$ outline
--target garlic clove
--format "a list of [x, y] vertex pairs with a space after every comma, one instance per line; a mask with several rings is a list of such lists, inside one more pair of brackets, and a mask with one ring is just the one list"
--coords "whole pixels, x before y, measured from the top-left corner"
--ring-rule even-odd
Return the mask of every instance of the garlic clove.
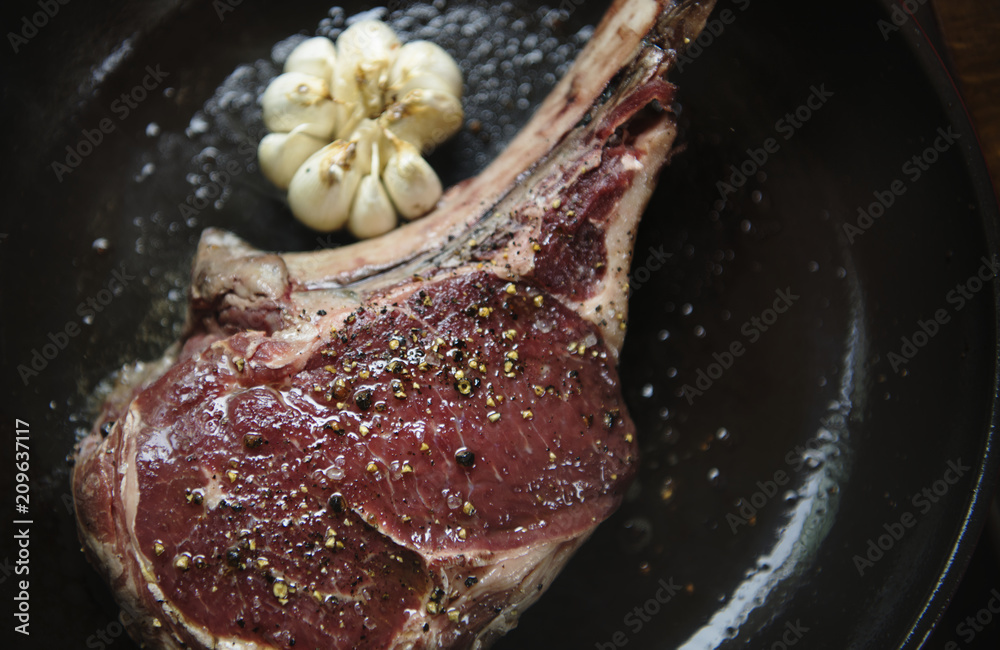
[[307, 159], [294, 174], [289, 185], [288, 194], [289, 205], [294, 215], [304, 224], [316, 230], [327, 232], [341, 228], [349, 217], [351, 204], [362, 175], [362, 170], [355, 164], [356, 144], [341, 140], [337, 140], [322, 148]]
[[395, 137], [390, 132], [389, 137], [394, 149], [383, 171], [383, 183], [398, 212], [405, 218], [411, 220], [422, 216], [431, 210], [444, 192], [440, 180], [432, 168], [421, 156], [417, 148], [408, 142]]
[[334, 72], [335, 97], [350, 104], [355, 98], [339, 94], [339, 84], [349, 86], [352, 81], [357, 85], [359, 110], [352, 106], [350, 113], [357, 111], [364, 117], [374, 118], [380, 113], [384, 105], [384, 93], [388, 85], [389, 71], [401, 46], [399, 39], [390, 27], [378, 20], [363, 20], [347, 28], [337, 39], [337, 66]]
[[395, 101], [404, 96], [411, 90], [418, 88], [442, 91], [461, 99], [463, 87], [462, 74], [456, 62], [443, 48], [432, 42], [419, 40], [407, 43], [401, 47], [389, 75], [389, 101]]
[[285, 63], [284, 72], [298, 72], [315, 76], [321, 78], [329, 84], [336, 64], [336, 50], [332, 41], [324, 37], [307, 38], [292, 50]]
[[280, 75], [271, 81], [262, 96], [263, 120], [269, 130], [275, 132], [289, 132], [301, 125], [308, 125], [306, 129], [311, 135], [328, 139], [334, 130], [336, 115], [328, 84], [321, 78], [299, 72], [290, 72]]
[[306, 129], [307, 125], [300, 125], [288, 133], [269, 133], [261, 141], [258, 148], [258, 159], [262, 173], [276, 186], [281, 189], [287, 189], [292, 178], [298, 168], [313, 154], [327, 144], [326, 140], [310, 134]]
[[399, 101], [388, 107], [379, 119], [380, 125], [398, 137], [416, 146], [424, 152], [429, 152], [453, 135], [461, 127], [463, 116], [462, 104], [453, 94], [427, 89], [415, 89], [410, 91]]
[[376, 175], [370, 174], [362, 178], [355, 195], [348, 222], [348, 229], [355, 236], [359, 238], [371, 238], [385, 233], [396, 227], [397, 219], [396, 211], [382, 183]]

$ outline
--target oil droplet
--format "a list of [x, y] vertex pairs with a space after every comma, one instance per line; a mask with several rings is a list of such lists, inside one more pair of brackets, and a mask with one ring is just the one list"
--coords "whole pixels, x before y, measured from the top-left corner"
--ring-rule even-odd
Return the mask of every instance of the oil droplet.
[[651, 398], [654, 392], [654, 388], [652, 384], [647, 383], [642, 387], [642, 391], [641, 393], [644, 398]]
[[815, 272], [819, 270], [819, 265], [818, 263], [814, 261], [810, 261], [808, 265], [808, 270], [811, 272]]
[[110, 243], [107, 238], [101, 237], [102, 238], [95, 239], [92, 244], [92, 248], [97, 254], [102, 255], [106, 253], [110, 250]]
[[716, 431], [715, 438], [721, 441], [729, 439], [729, 432], [725, 427], [721, 427]]
[[707, 477], [710, 483], [714, 485], [718, 485], [721, 480], [721, 474], [718, 468], [714, 468], [709, 469], [707, 473]]
[[665, 341], [670, 338], [670, 334], [668, 330], [664, 329], [665, 330], [660, 330], [658, 334], [658, 339], [661, 341]]
[[756, 204], [760, 204], [763, 199], [763, 194], [758, 190], [754, 190], [751, 195], [751, 200]]
[[693, 306], [689, 303], [685, 303], [681, 308], [681, 313], [686, 316], [691, 314], [693, 311]]
[[675, 488], [673, 479], [671, 477], [667, 477], [662, 483], [660, 489], [660, 498], [665, 502], [669, 502], [673, 497], [675, 493]]

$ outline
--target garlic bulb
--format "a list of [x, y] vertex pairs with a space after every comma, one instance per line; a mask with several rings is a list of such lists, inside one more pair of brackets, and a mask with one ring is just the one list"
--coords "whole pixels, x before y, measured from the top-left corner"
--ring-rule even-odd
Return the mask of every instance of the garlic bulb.
[[326, 140], [310, 134], [307, 130], [308, 125], [303, 124], [288, 133], [270, 133], [261, 140], [258, 149], [258, 157], [262, 173], [276, 186], [286, 190], [295, 172], [311, 155], [327, 144]]
[[318, 77], [330, 84], [336, 63], [336, 48], [330, 39], [323, 37], [316, 37], [305, 40], [295, 47], [286, 60], [283, 72], [298, 72]]
[[291, 209], [298, 219], [311, 228], [324, 232], [339, 229], [347, 220], [351, 204], [361, 177], [359, 169], [355, 164], [356, 144], [339, 140], [326, 146], [311, 156], [295, 173], [289, 185], [288, 197]]
[[279, 188], [287, 188], [289, 205], [295, 217], [313, 229], [328, 231], [346, 226], [358, 238], [374, 237], [394, 228], [400, 216], [412, 220], [429, 212], [442, 195], [441, 181], [422, 156], [459, 130], [464, 115], [461, 107], [462, 77], [456, 62], [440, 47], [424, 40], [402, 44], [390, 27], [377, 20], [362, 20], [348, 27], [335, 42], [323, 37], [306, 39], [293, 49], [284, 64], [284, 72], [273, 80], [261, 97], [265, 125], [273, 132], [262, 138], [257, 152], [263, 174]]
[[299, 72], [290, 72], [277, 76], [266, 89], [262, 97], [263, 120], [269, 130], [279, 132], [287, 132], [301, 125], [307, 125], [308, 132], [319, 137], [327, 138], [334, 132], [335, 120], [334, 104], [327, 82], [320, 78]]
[[396, 208], [404, 218], [411, 220], [428, 212], [437, 202], [443, 192], [441, 182], [431, 166], [423, 159], [416, 147], [406, 141], [389, 136], [395, 149], [383, 171], [383, 176], [385, 187]]

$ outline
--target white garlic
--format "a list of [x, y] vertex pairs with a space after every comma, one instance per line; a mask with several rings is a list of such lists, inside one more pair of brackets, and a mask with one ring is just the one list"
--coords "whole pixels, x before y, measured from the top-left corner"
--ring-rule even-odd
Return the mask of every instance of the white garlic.
[[446, 51], [431, 42], [417, 41], [402, 45], [392, 29], [378, 20], [362, 20], [348, 27], [335, 42], [323, 37], [305, 39], [288, 54], [283, 73], [270, 82], [261, 99], [265, 125], [272, 131], [259, 143], [258, 154], [262, 173], [279, 188], [287, 188], [290, 210], [302, 223], [317, 230], [328, 231], [346, 226], [355, 236], [366, 239], [386, 232], [396, 226], [399, 216], [409, 220], [422, 216], [435, 206], [442, 194], [441, 181], [422, 156], [456, 132], [462, 124], [462, 71]]
[[348, 219], [350, 207], [362, 175], [361, 171], [355, 163], [356, 144], [337, 139], [314, 154], [296, 171], [289, 185], [288, 198], [291, 209], [295, 216], [306, 225], [317, 230], [326, 232], [341, 228]]
[[411, 143], [424, 152], [430, 151], [453, 135], [460, 128], [463, 118], [461, 102], [453, 95], [441, 91], [417, 88], [409, 91], [401, 100], [389, 106], [378, 120], [382, 127], [392, 131], [396, 136]]
[[396, 101], [411, 90], [420, 88], [445, 92], [457, 97], [461, 97], [463, 85], [461, 71], [452, 57], [437, 44], [427, 41], [419, 40], [407, 43], [401, 47], [389, 75], [388, 101]]
[[418, 149], [410, 143], [395, 137], [390, 132], [389, 137], [395, 150], [390, 157], [383, 171], [383, 179], [384, 185], [399, 214], [409, 220], [422, 216], [432, 209], [443, 193], [441, 182], [431, 166], [422, 157]]
[[262, 97], [263, 120], [269, 130], [277, 132], [288, 132], [301, 125], [307, 125], [306, 131], [318, 137], [329, 138], [334, 130], [336, 115], [328, 84], [318, 77], [298, 72], [290, 72], [277, 76], [266, 89]]
[[329, 84], [336, 64], [336, 50], [332, 41], [324, 37], [313, 37], [305, 40], [293, 49], [286, 60], [283, 72], [298, 72], [315, 76], [321, 78]]
[[351, 209], [348, 225], [349, 231], [358, 238], [371, 238], [385, 233], [393, 229], [397, 222], [396, 211], [379, 177], [380, 163], [379, 146], [376, 141], [372, 146], [370, 173], [361, 179]]
[[317, 137], [307, 132], [307, 125], [300, 125], [288, 133], [270, 133], [261, 140], [258, 149], [258, 158], [262, 173], [276, 186], [281, 189], [287, 189], [292, 178], [298, 168], [313, 154], [327, 144], [326, 139]]

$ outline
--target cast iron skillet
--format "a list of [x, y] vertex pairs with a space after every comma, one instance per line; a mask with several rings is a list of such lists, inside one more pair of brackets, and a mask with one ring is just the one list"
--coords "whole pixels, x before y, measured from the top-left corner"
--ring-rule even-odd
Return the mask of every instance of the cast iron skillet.
[[[599, 530], [500, 648], [785, 648], [917, 648], [950, 597], [981, 528], [995, 473], [997, 291], [989, 280], [959, 305], [951, 290], [970, 281], [997, 250], [997, 209], [977, 146], [957, 96], [914, 19], [882, 37], [888, 10], [873, 2], [815, 3], [720, 1], [713, 34], [677, 75], [684, 150], [668, 168], [642, 223], [633, 271], [632, 323], [621, 362], [624, 389], [640, 431], [643, 455], [640, 477], [620, 511]], [[86, 423], [87, 397], [107, 374], [129, 360], [155, 358], [176, 335], [182, 322], [188, 266], [199, 231], [208, 224], [229, 228], [266, 249], [307, 249], [343, 243], [297, 228], [246, 152], [261, 134], [255, 94], [275, 71], [270, 48], [289, 35], [335, 30], [361, 4], [328, 15], [325, 3], [243, 3], [220, 15], [219, 3], [78, 2], [64, 6], [5, 63], [5, 209], [1, 231], [3, 425], [7, 442], [15, 417], [30, 423], [32, 440], [31, 647], [133, 647], [121, 634], [110, 593], [80, 555], [68, 495], [68, 453]], [[436, 39], [454, 52], [465, 52], [468, 116], [481, 122], [434, 156], [447, 183], [477, 172], [527, 118], [607, 4], [593, 0], [560, 17], [526, 3], [439, 2], [436, 9], [397, 3], [390, 18], [414, 33], [440, 13], [466, 27], [438, 29]], [[116, 128], [60, 182], [51, 166], [106, 117]], [[69, 323], [82, 330], [25, 386], [17, 369]], [[904, 191], [852, 243], [844, 229], [898, 178]], [[902, 166], [935, 142], [939, 128], [959, 135], [916, 180]], [[168, 74], [126, 117], [116, 100], [140, 84], [149, 65]], [[115, 270], [134, 277], [99, 313], [79, 304], [100, 294]], [[718, 185], [768, 143], [775, 138], [766, 162], [747, 164], [750, 178], [732, 191]], [[809, 117], [790, 135], [786, 119], [815, 92]], [[38, 8], [25, 1], [7, 7], [10, 30]], [[193, 216], [177, 206], [202, 195], [211, 199]], [[940, 310], [942, 322], [930, 337], [915, 333]], [[232, 159], [241, 171], [227, 180], [214, 173]], [[0, 472], [3, 494], [13, 494], [12, 471]], [[3, 576], [6, 603], [13, 597], [14, 578]], [[921, 346], [904, 351], [903, 336]]]

